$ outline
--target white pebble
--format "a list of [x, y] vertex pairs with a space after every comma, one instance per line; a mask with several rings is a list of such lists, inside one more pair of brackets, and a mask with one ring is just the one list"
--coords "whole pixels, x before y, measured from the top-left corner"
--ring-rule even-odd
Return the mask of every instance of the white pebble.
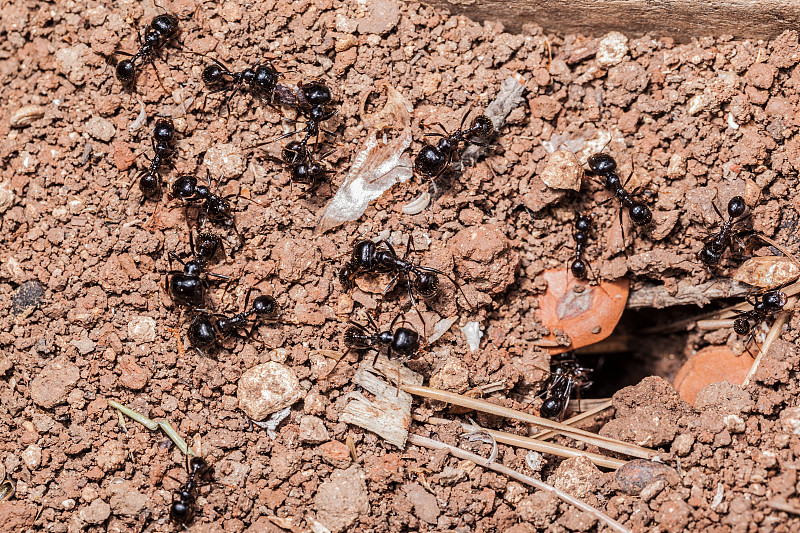
[[42, 454], [42, 448], [36, 444], [32, 444], [23, 451], [21, 455], [22, 459], [28, 467], [28, 468], [32, 470], [37, 468], [41, 464]]
[[618, 64], [623, 60], [629, 49], [628, 44], [628, 39], [622, 34], [618, 32], [610, 32], [598, 42], [598, 49], [596, 55], [596, 59], [597, 63], [604, 67], [609, 67]]
[[156, 323], [153, 318], [149, 317], [140, 316], [131, 319], [128, 324], [128, 335], [133, 342], [140, 343], [146, 343], [153, 342], [156, 337], [155, 329]]

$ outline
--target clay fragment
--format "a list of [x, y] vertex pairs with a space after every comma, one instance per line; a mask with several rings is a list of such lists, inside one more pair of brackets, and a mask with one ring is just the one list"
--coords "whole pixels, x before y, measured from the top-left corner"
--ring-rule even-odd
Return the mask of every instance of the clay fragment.
[[[552, 331], [561, 329], [571, 340], [571, 345], [549, 348], [550, 354], [554, 355], [599, 342], [611, 334], [619, 320], [625, 307], [629, 290], [629, 282], [626, 277], [612, 282], [603, 282], [599, 285], [592, 285], [574, 278], [568, 268], [557, 268], [541, 273], [548, 285], [547, 291], [538, 297], [539, 307], [537, 314], [543, 325]], [[556, 336], [552, 334], [545, 339], [556, 340]]]

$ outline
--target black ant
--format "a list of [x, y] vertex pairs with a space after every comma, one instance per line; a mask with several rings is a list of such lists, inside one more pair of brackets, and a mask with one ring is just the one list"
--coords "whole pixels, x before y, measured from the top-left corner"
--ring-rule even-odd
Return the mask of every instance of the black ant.
[[488, 139], [495, 131], [491, 120], [484, 115], [477, 116], [472, 122], [468, 129], [463, 130], [468, 113], [463, 118], [459, 130], [449, 135], [442, 124], [438, 124], [446, 133], [429, 133], [424, 136], [436, 136], [441, 137], [435, 146], [426, 143], [414, 159], [414, 170], [431, 180], [432, 183], [449, 168], [452, 162], [458, 159], [459, 147], [461, 142], [469, 143], [481, 146], [489, 145], [473, 138]]
[[425, 299], [434, 297], [438, 292], [440, 284], [438, 275], [446, 276], [459, 290], [469, 303], [459, 284], [450, 276], [444, 272], [434, 268], [417, 265], [407, 259], [408, 255], [413, 249], [412, 237], [409, 237], [405, 255], [401, 259], [387, 240], [380, 240], [377, 244], [369, 240], [361, 240], [355, 244], [351, 260], [339, 271], [339, 279], [343, 288], [348, 291], [353, 288], [355, 278], [362, 273], [370, 273], [393, 272], [395, 275], [386, 288], [384, 294], [390, 290], [401, 276], [405, 277], [406, 285], [411, 302], [424, 322], [417, 306], [414, 291], [418, 292]]
[[192, 522], [195, 515], [196, 496], [195, 495], [202, 479], [210, 473], [210, 468], [206, 461], [199, 457], [192, 457], [187, 466], [188, 477], [186, 482], [173, 494], [172, 502], [170, 508], [170, 518], [177, 523], [188, 529], [187, 525]]
[[550, 419], [562, 419], [568, 405], [573, 388], [580, 390], [588, 387], [593, 383], [587, 379], [592, 369], [582, 367], [572, 354], [567, 351], [568, 355], [555, 363], [556, 367], [552, 374], [552, 379], [544, 394], [545, 398], [540, 408], [540, 416]]
[[575, 221], [574, 226], [575, 230], [573, 236], [575, 240], [575, 257], [570, 266], [570, 270], [572, 274], [576, 279], [583, 280], [587, 278], [588, 271], [590, 268], [588, 263], [583, 258], [584, 249], [588, 241], [589, 235], [591, 228], [592, 220], [591, 216], [579, 214]]
[[403, 360], [414, 358], [419, 349], [420, 341], [419, 334], [411, 328], [400, 327], [393, 331], [396, 322], [400, 316], [399, 314], [395, 317], [387, 330], [381, 331], [371, 316], [367, 314], [368, 325], [363, 325], [349, 320], [350, 325], [344, 333], [343, 340], [348, 349], [368, 349], [377, 350], [377, 346], [386, 346], [388, 351], [388, 357], [395, 353]]
[[[193, 320], [189, 328], [189, 340], [193, 347], [203, 356], [205, 350], [210, 350], [216, 347], [220, 339], [247, 325], [251, 316], [268, 319], [272, 318], [277, 314], [278, 306], [274, 298], [268, 295], [261, 295], [255, 298], [251, 309], [246, 309], [249, 302], [250, 292], [249, 290], [245, 302], [245, 310], [230, 317], [219, 314], [210, 314], [204, 310], [195, 310], [201, 312]], [[255, 321], [247, 335], [250, 338], [256, 325]]]
[[223, 196], [217, 194], [220, 185], [219, 181], [214, 193], [211, 189], [210, 173], [207, 173], [207, 185], [199, 184], [197, 178], [192, 175], [180, 176], [173, 182], [171, 192], [172, 196], [181, 199], [188, 206], [194, 203], [199, 203], [199, 212], [196, 227], [201, 230], [208, 221], [232, 228], [241, 242], [244, 242], [235, 224], [234, 214], [235, 210], [231, 204], [230, 199], [240, 197], [240, 193]]
[[[636, 226], [643, 226], [649, 224], [652, 220], [652, 213], [650, 209], [646, 204], [639, 202], [633, 200], [631, 194], [626, 191], [620, 178], [616, 173], [617, 165], [615, 160], [609, 155], [601, 152], [593, 155], [588, 158], [588, 164], [590, 168], [590, 173], [604, 178], [604, 186], [611, 191], [623, 207], [628, 209], [629, 214], [632, 221]], [[620, 222], [622, 218], [622, 214], [620, 210]]]
[[158, 169], [165, 161], [172, 151], [171, 143], [173, 142], [175, 132], [172, 120], [164, 118], [157, 121], [154, 127], [151, 141], [154, 152], [154, 155], [148, 168], [140, 173], [140, 190], [145, 198], [153, 200], [157, 199], [160, 194], [161, 188], [161, 180], [158, 173]]
[[273, 140], [280, 140], [304, 131], [306, 136], [298, 143], [305, 148], [312, 137], [316, 138], [315, 142], [319, 142], [319, 135], [322, 130], [332, 136], [333, 133], [321, 129], [321, 123], [331, 118], [339, 111], [330, 107], [333, 101], [332, 91], [324, 83], [317, 81], [306, 83], [300, 83], [298, 86], [303, 96], [304, 102], [296, 98], [298, 110], [306, 119], [304, 128], [284, 134]]
[[748, 298], [747, 302], [754, 306], [752, 310], [738, 313], [734, 321], [733, 328], [738, 335], [748, 335], [745, 346], [749, 353], [748, 345], [755, 335], [757, 326], [768, 317], [777, 312], [782, 310], [787, 301], [787, 297], [785, 293], [779, 290], [763, 292], [760, 299], [756, 297], [752, 299]]
[[[174, 252], [169, 252], [170, 262], [174, 259], [183, 265], [183, 271], [177, 270], [170, 270], [165, 277], [165, 285], [172, 300], [176, 304], [193, 308], [202, 308], [204, 300], [205, 292], [209, 282], [201, 276], [204, 272], [207, 260], [203, 257], [198, 256], [187, 262], [182, 261]], [[226, 280], [232, 279], [226, 276], [205, 271], [206, 276], [210, 276]]]
[[322, 160], [334, 152], [332, 150], [324, 154], [318, 158], [314, 157], [304, 144], [300, 141], [291, 141], [282, 149], [281, 160], [290, 169], [291, 181], [310, 185], [312, 190], [320, 186], [325, 175], [332, 172], [322, 164]]
[[713, 266], [718, 264], [726, 249], [730, 246], [732, 247], [735, 241], [735, 237], [731, 232], [732, 227], [744, 213], [746, 209], [746, 204], [744, 199], [740, 196], [735, 196], [729, 201], [727, 209], [729, 217], [726, 221], [714, 203], [712, 205], [719, 216], [723, 221], [719, 231], [711, 236], [706, 240], [703, 248], [698, 255], [699, 260], [709, 267]]
[[275, 90], [280, 76], [277, 70], [268, 62], [262, 65], [260, 61], [252, 67], [248, 67], [239, 72], [234, 72], [218, 60], [212, 58], [213, 63], [206, 66], [202, 74], [202, 79], [205, 85], [211, 90], [210, 94], [221, 92], [230, 92], [225, 99], [226, 107], [238, 90], [245, 90], [254, 96], [271, 104], [274, 99]]
[[225, 255], [224, 245], [220, 236], [210, 232], [199, 232], [196, 245], [194, 239], [192, 230], [190, 228], [190, 248], [195, 259], [203, 261], [205, 265], [213, 262], [220, 252]]
[[153, 19], [147, 29], [143, 38], [139, 35], [140, 49], [134, 54], [119, 51], [115, 53], [130, 57], [116, 64], [116, 76], [124, 86], [134, 86], [137, 68], [137, 61], [153, 63], [158, 52], [168, 41], [178, 34], [178, 20], [175, 16], [168, 14], [162, 14]]

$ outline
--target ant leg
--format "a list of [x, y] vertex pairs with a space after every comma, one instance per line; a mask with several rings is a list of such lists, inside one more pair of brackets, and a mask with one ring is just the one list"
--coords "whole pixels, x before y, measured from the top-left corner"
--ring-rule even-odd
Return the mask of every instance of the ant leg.
[[625, 238], [624, 227], [623, 214], [623, 210], [621, 205], [618, 210], [619, 216], [619, 220], [621, 232], [623, 248], [626, 258], [628, 257], [627, 250], [627, 244]]
[[414, 268], [416, 268], [423, 271], [436, 273], [444, 276], [450, 280], [453, 285], [457, 287], [459, 291], [465, 299], [469, 306], [473, 311], [477, 308], [471, 303], [458, 282], [454, 278], [448, 274], [438, 269], [433, 268], [429, 267], [418, 266]]

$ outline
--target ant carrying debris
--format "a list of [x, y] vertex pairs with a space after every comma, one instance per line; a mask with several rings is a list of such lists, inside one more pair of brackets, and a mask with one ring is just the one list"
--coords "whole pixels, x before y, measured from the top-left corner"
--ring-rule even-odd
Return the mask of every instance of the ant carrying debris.
[[173, 151], [171, 145], [174, 139], [175, 132], [172, 120], [167, 118], [158, 119], [154, 127], [151, 141], [154, 153], [152, 160], [148, 168], [140, 173], [140, 180], [139, 185], [144, 198], [154, 200], [159, 198], [161, 190], [161, 181], [158, 171], [159, 167], [164, 164], [166, 159]]
[[199, 457], [192, 457], [189, 461], [187, 467], [188, 477], [186, 482], [174, 493], [170, 509], [170, 518], [175, 522], [186, 528], [192, 521], [195, 515], [196, 493], [201, 481], [210, 474], [211, 469], [205, 460]]
[[213, 63], [206, 66], [202, 74], [202, 80], [211, 93], [226, 92], [225, 103], [230, 114], [229, 102], [238, 91], [242, 90], [248, 92], [253, 96], [270, 104], [273, 103], [276, 87], [280, 78], [278, 71], [268, 62], [262, 64], [260, 60], [252, 67], [248, 67], [239, 72], [232, 71], [220, 61], [212, 58]]
[[124, 86], [134, 87], [137, 70], [141, 66], [136, 63], [141, 60], [140, 64], [149, 63], [153, 64], [158, 53], [178, 32], [178, 20], [175, 16], [168, 14], [163, 14], [157, 16], [153, 19], [145, 32], [144, 39], [139, 34], [140, 48], [135, 54], [119, 51], [114, 52], [130, 58], [120, 61], [116, 66], [116, 76]]
[[393, 353], [397, 354], [403, 361], [414, 358], [418, 351], [420, 343], [419, 334], [411, 328], [401, 327], [394, 330], [394, 326], [400, 316], [399, 314], [394, 318], [387, 330], [381, 331], [371, 316], [367, 314], [368, 325], [359, 324], [351, 320], [343, 338], [344, 344], [350, 349], [366, 349], [377, 350], [379, 346], [386, 346], [388, 351], [387, 355], [390, 359]]
[[748, 345], [755, 336], [756, 330], [760, 323], [770, 316], [777, 312], [781, 311], [787, 302], [787, 297], [785, 293], [779, 290], [763, 292], [760, 299], [756, 296], [747, 297], [747, 302], [753, 305], [753, 310], [737, 313], [733, 328], [736, 333], [741, 336], [748, 335], [745, 345], [745, 349], [749, 350]]
[[[184, 263], [174, 252], [169, 252], [170, 266], [173, 259], [183, 264], [183, 271], [177, 270], [170, 270], [165, 277], [165, 287], [171, 298], [175, 304], [192, 308], [202, 308], [204, 303], [205, 290], [208, 286], [208, 280], [202, 277], [206, 264], [206, 259], [196, 255], [195, 259]], [[205, 275], [230, 281], [230, 277], [205, 271]]]
[[172, 184], [171, 195], [183, 201], [187, 208], [193, 204], [198, 204], [199, 211], [196, 226], [200, 231], [208, 221], [232, 228], [241, 243], [244, 241], [235, 224], [234, 212], [236, 211], [231, 204], [230, 199], [241, 197], [240, 193], [222, 196], [217, 193], [222, 182], [218, 182], [214, 192], [211, 189], [211, 183], [210, 172], [207, 172], [207, 185], [199, 184], [197, 178], [191, 174], [178, 177]]
[[424, 135], [441, 137], [435, 146], [426, 143], [414, 159], [414, 170], [431, 180], [432, 183], [449, 168], [452, 162], [459, 159], [459, 147], [461, 142], [469, 143], [481, 146], [490, 146], [474, 138], [485, 140], [491, 137], [495, 131], [490, 119], [484, 115], [477, 116], [472, 122], [468, 129], [463, 129], [468, 113], [465, 113], [458, 131], [448, 134], [446, 129], [439, 122], [439, 125], [445, 133], [429, 133]]
[[737, 242], [737, 236], [732, 233], [732, 227], [745, 212], [746, 208], [745, 200], [740, 196], [735, 196], [729, 201], [727, 209], [729, 217], [726, 221], [716, 205], [712, 203], [714, 209], [723, 221], [719, 231], [708, 238], [705, 242], [704, 246], [698, 255], [698, 259], [708, 267], [716, 266], [729, 245], [732, 249]]
[[[230, 317], [219, 314], [210, 314], [207, 310], [195, 309], [199, 314], [193, 320], [189, 328], [189, 340], [192, 345], [201, 355], [205, 355], [204, 351], [210, 351], [217, 347], [220, 340], [239, 329], [244, 328], [249, 322], [250, 318], [254, 316], [263, 319], [270, 319], [276, 316], [278, 309], [277, 303], [273, 297], [268, 295], [261, 295], [255, 298], [251, 308], [247, 309], [251, 292], [248, 291], [245, 302], [245, 310]], [[250, 339], [257, 323], [253, 322], [251, 327], [246, 336]]]
[[319, 144], [319, 135], [321, 131], [333, 136], [333, 133], [322, 129], [320, 124], [338, 114], [338, 110], [332, 107], [333, 97], [331, 89], [319, 80], [307, 83], [301, 82], [298, 86], [303, 95], [304, 103], [296, 98], [298, 111], [306, 120], [303, 128], [284, 134], [273, 140], [278, 141], [305, 131], [305, 136], [299, 143], [303, 148], [307, 148], [310, 139], [315, 136], [315, 144]]
[[322, 162], [326, 157], [335, 151], [332, 150], [317, 158], [299, 141], [290, 141], [282, 150], [281, 161], [290, 168], [291, 181], [300, 183], [310, 185], [309, 191], [313, 191], [323, 183], [323, 178], [332, 171], [325, 167]]
[[[652, 213], [649, 207], [645, 203], [634, 201], [631, 193], [625, 190], [624, 185], [621, 181], [620, 177], [616, 174], [617, 164], [615, 160], [609, 155], [601, 152], [593, 155], [588, 158], [588, 164], [590, 168], [590, 173], [604, 178], [604, 185], [619, 201], [622, 207], [627, 208], [630, 217], [633, 223], [637, 226], [643, 226], [649, 224], [652, 220]], [[620, 223], [622, 223], [622, 213], [620, 210]], [[637, 194], [635, 190], [633, 194]]]
[[355, 278], [359, 275], [365, 273], [374, 273], [391, 272], [395, 274], [385, 290], [384, 294], [393, 288], [398, 279], [404, 277], [411, 302], [422, 320], [414, 295], [415, 291], [426, 299], [434, 297], [438, 292], [440, 283], [438, 275], [446, 276], [459, 290], [469, 304], [469, 302], [460, 285], [450, 276], [444, 272], [434, 268], [417, 265], [407, 259], [408, 255], [413, 251], [413, 239], [409, 236], [407, 247], [404, 256], [400, 258], [390, 243], [384, 239], [375, 243], [369, 240], [361, 240], [355, 244], [351, 260], [339, 271], [339, 279], [344, 290], [348, 291], [353, 288]]
[[592, 370], [581, 366], [573, 354], [567, 352], [562, 358], [554, 363], [555, 369], [552, 374], [552, 378], [544, 395], [544, 400], [540, 409], [540, 417], [562, 420], [567, 408], [573, 389], [581, 390], [588, 387], [593, 383], [587, 379]]

